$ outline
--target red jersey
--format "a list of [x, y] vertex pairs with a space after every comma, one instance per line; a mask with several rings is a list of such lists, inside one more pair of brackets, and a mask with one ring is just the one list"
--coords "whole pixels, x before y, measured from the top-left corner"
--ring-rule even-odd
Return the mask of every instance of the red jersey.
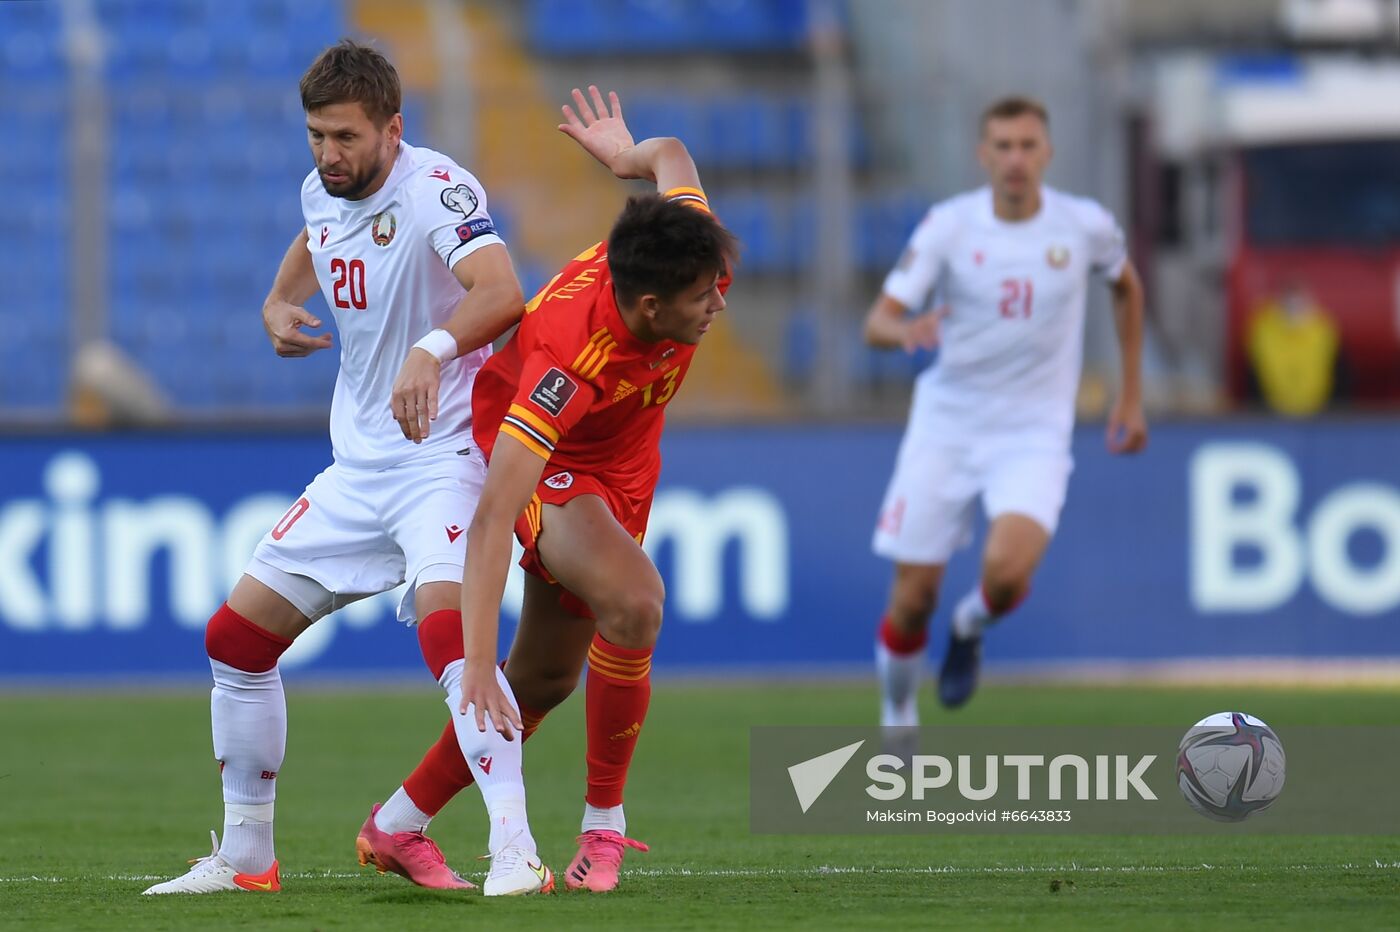
[[[559, 470], [589, 475], [637, 504], [650, 498], [660, 473], [659, 439], [664, 425], [664, 411], [685, 378], [696, 346], [668, 340], [647, 343], [633, 335], [624, 323], [615, 299], [604, 242], [582, 252], [529, 301], [516, 334], [477, 374], [473, 395], [473, 431], [477, 444], [489, 458], [498, 432], [510, 435]], [[701, 192], [694, 189], [677, 189], [666, 194], [709, 211]]]

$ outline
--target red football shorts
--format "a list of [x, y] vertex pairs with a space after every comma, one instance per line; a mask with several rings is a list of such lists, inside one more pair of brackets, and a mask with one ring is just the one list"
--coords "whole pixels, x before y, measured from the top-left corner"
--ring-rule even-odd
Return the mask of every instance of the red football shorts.
[[[651, 494], [642, 500], [635, 500], [612, 488], [593, 476], [576, 472], [547, 469], [540, 482], [530, 503], [517, 521], [515, 527], [516, 535], [525, 550], [519, 564], [525, 571], [551, 584], [559, 584], [542, 563], [537, 546], [544, 524], [544, 504], [562, 506], [580, 495], [594, 495], [603, 500], [613, 517], [640, 545], [643, 541], [652, 503]], [[593, 612], [581, 598], [564, 589], [559, 603], [565, 610], [579, 617], [595, 619]]]

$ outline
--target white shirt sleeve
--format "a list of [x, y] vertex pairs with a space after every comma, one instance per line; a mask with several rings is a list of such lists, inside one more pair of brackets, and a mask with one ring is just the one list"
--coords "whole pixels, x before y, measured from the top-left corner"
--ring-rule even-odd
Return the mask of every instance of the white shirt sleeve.
[[308, 238], [307, 249], [311, 251], [311, 243], [315, 240], [316, 232], [313, 228], [311, 218], [314, 208], [316, 195], [323, 191], [318, 173], [314, 168], [304, 179], [300, 190], [299, 199], [302, 211], [304, 229]]
[[486, 245], [503, 243], [487, 210], [487, 197], [477, 179], [468, 172], [455, 165], [419, 169], [419, 177], [415, 179], [416, 193], [429, 241], [449, 269], [472, 253]]
[[943, 273], [953, 226], [952, 209], [947, 205], [935, 205], [916, 228], [899, 260], [884, 281], [882, 292], [914, 312], [921, 310]]
[[1096, 201], [1084, 199], [1080, 202], [1080, 215], [1084, 223], [1089, 252], [1089, 268], [1109, 281], [1117, 281], [1121, 276], [1127, 257], [1124, 233], [1110, 213]]

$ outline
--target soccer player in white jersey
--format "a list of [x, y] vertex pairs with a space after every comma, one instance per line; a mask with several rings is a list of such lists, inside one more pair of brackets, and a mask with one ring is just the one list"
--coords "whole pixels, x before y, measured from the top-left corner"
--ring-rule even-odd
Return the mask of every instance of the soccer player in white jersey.
[[[145, 890], [149, 894], [281, 889], [273, 841], [274, 792], [285, 749], [287, 714], [277, 659], [298, 635], [323, 616], [357, 599], [410, 582], [397, 614], [416, 624], [426, 661], [445, 690], [449, 711], [459, 706], [462, 662], [460, 593], [466, 538], [486, 470], [469, 430], [473, 377], [490, 354], [490, 343], [520, 318], [524, 302], [507, 249], [494, 230], [481, 187], [473, 176], [443, 154], [403, 143], [400, 82], [392, 65], [374, 49], [346, 40], [321, 53], [299, 85], [315, 167], [300, 192], [305, 223], [283, 259], [263, 310], [264, 323], [279, 356], [300, 357], [332, 346], [331, 334], [305, 332], [322, 324], [301, 306], [319, 287], [336, 319], [342, 357], [329, 420], [334, 458], [258, 545], [244, 574], [207, 626], [206, 643], [214, 678], [211, 707], [214, 753], [220, 764], [225, 812], [223, 842], [183, 876]], [[473, 716], [460, 716], [460, 751], [472, 767], [490, 815], [492, 865], [485, 882], [486, 895], [525, 893], [552, 888], [552, 875], [538, 860], [526, 818], [520, 749], [506, 722], [480, 732]], [[356, 840], [362, 862], [395, 871], [426, 887], [469, 888], [424, 833], [429, 819], [402, 786], [383, 807], [375, 806]]]
[[[939, 681], [939, 699], [950, 708], [965, 703], [976, 687], [984, 628], [1013, 610], [1025, 595], [1056, 526], [1072, 466], [1070, 442], [1080, 370], [1087, 281], [1095, 273], [1110, 284], [1121, 354], [1122, 388], [1108, 420], [1107, 443], [1114, 453], [1136, 453], [1144, 447], [1148, 434], [1141, 406], [1140, 377], [1143, 291], [1113, 217], [1098, 203], [1051, 189], [1040, 181], [1052, 154], [1045, 108], [1031, 99], [1015, 97], [996, 102], [982, 116], [978, 156], [991, 184], [935, 204], [921, 222], [868, 314], [864, 334], [872, 346], [905, 349], [939, 347], [937, 361], [917, 378], [909, 419], [874, 534], [873, 550], [896, 564], [892, 589], [876, 643], [883, 726], [917, 726], [917, 693], [928, 629], [948, 559], [969, 541], [974, 507], [979, 497], [989, 522], [979, 583], [956, 604]], [[920, 313], [935, 290], [944, 299], [936, 310]]]

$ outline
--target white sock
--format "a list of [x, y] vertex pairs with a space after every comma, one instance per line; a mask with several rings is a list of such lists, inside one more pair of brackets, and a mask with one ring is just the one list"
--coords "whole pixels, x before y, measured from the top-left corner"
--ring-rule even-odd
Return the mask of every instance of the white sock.
[[375, 816], [374, 823], [379, 830], [391, 834], [403, 832], [425, 832], [433, 817], [420, 810], [407, 793], [402, 785], [381, 807]]
[[[458, 711], [461, 695], [461, 676], [465, 661], [458, 660], [446, 666], [440, 681], [447, 694], [446, 699], [452, 718], [459, 745], [482, 794], [490, 822], [489, 851], [494, 853], [507, 844], [517, 844], [533, 854], [537, 848], [528, 824], [522, 769], [521, 734], [516, 730], [512, 740], [507, 741], [489, 725], [485, 732], [478, 731], [472, 707], [464, 714]], [[498, 682], [518, 714], [518, 704], [500, 667], [495, 670]]]
[[958, 639], [965, 640], [981, 636], [986, 626], [996, 618], [986, 602], [980, 584], [961, 599], [955, 608], [952, 621], [953, 632]]
[[261, 874], [270, 868], [275, 860], [273, 840], [273, 813], [277, 773], [284, 760], [287, 722], [285, 698], [278, 668], [260, 673], [245, 672], [211, 658], [214, 685], [211, 695], [211, 721], [215, 758], [221, 761], [225, 822], [219, 855], [241, 873]]
[[585, 802], [585, 809], [581, 825], [581, 832], [586, 832], [598, 830], [607, 830], [614, 831], [625, 837], [626, 833], [626, 818], [622, 805], [605, 808], [595, 807]]
[[876, 640], [876, 663], [881, 695], [881, 726], [917, 726], [919, 722], [917, 699], [918, 688], [925, 665], [925, 653], [923, 649], [907, 654], [896, 654], [882, 641]]

